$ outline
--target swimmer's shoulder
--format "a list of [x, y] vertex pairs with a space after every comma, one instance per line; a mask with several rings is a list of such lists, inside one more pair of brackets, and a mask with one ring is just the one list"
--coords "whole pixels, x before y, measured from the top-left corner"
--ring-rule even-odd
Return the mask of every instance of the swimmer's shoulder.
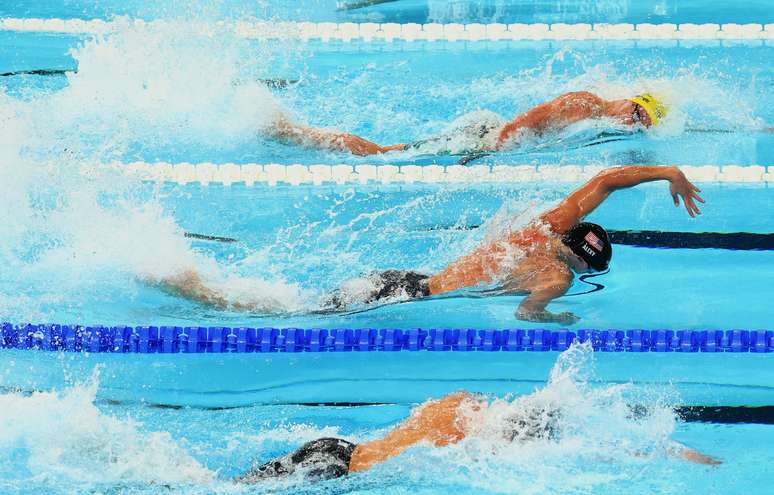
[[525, 248], [551, 244], [559, 240], [560, 236], [556, 232], [552, 224], [542, 215], [539, 218], [531, 222], [522, 228], [509, 233], [506, 240], [510, 244], [519, 247]]

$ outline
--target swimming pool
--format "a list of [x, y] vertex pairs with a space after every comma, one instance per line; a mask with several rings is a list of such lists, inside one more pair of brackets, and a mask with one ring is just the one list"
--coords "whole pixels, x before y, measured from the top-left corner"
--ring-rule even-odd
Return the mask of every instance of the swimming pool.
[[[3, 5], [3, 18], [118, 19], [105, 37], [40, 30], [0, 30], [0, 83], [0, 187], [6, 200], [0, 230], [0, 321], [116, 326], [342, 329], [561, 329], [514, 319], [519, 296], [450, 298], [393, 304], [350, 314], [319, 314], [320, 300], [345, 279], [388, 268], [434, 271], [507, 225], [520, 224], [562, 197], [596, 169], [625, 163], [684, 165], [703, 189], [707, 204], [696, 221], [674, 208], [663, 183], [618, 192], [590, 218], [617, 232], [655, 231], [660, 238], [705, 232], [754, 234], [764, 242], [771, 230], [772, 134], [761, 130], [774, 121], [770, 40], [675, 39], [453, 41], [249, 39], [226, 27], [199, 36], [193, 23], [261, 19], [320, 22], [771, 23], [769, 10], [752, 1], [746, 8], [701, 9], [691, 3], [563, 2], [550, 9], [533, 2], [391, 2], [338, 12], [332, 2], [268, 2], [258, 8], [228, 1], [196, 12], [153, 3]], [[50, 352], [5, 348], [0, 351], [0, 491], [18, 493], [89, 491], [155, 493], [161, 484], [183, 493], [252, 492], [593, 493], [738, 493], [763, 492], [770, 483], [772, 379], [771, 353], [595, 352], [580, 346], [558, 358], [559, 352], [434, 352], [429, 344], [417, 351], [148, 354]], [[577, 330], [754, 330], [771, 328], [772, 248], [721, 250], [714, 234], [696, 249], [618, 245], [602, 291], [561, 298], [551, 307], [581, 315]], [[317, 485], [236, 487], [228, 480], [252, 465], [325, 435], [361, 441], [377, 437], [405, 417], [412, 404], [462, 388], [502, 401], [541, 389], [559, 400], [566, 420], [562, 440], [512, 448], [484, 435], [444, 449], [415, 448], [368, 473]], [[670, 121], [654, 133], [600, 137], [606, 127], [579, 126], [516, 151], [478, 158], [463, 167], [458, 153], [401, 152], [370, 158], [305, 149], [266, 141], [257, 130], [278, 107], [314, 125], [345, 129], [381, 143], [410, 142], [434, 136], [460, 115], [483, 108], [510, 116], [562, 92], [584, 88], [614, 99], [645, 90], [665, 92], [674, 103]], [[212, 310], [165, 294], [142, 280], [193, 261], [235, 295], [260, 298], [261, 312], [247, 314]], [[719, 468], [696, 467], [662, 455], [669, 437], [725, 460]], [[170, 17], [166, 25], [138, 26], [131, 20]], [[184, 232], [236, 239], [232, 242], [186, 238]], [[128, 170], [148, 170], [156, 180], [142, 180]], [[584, 293], [590, 286], [576, 282], [570, 293]]]

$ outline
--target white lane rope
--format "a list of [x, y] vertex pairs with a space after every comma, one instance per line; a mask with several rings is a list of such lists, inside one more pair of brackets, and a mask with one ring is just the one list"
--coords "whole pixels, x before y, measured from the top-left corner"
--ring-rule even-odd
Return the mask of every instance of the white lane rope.
[[396, 23], [266, 22], [218, 22], [212, 23], [157, 20], [149, 21], [119, 17], [112, 21], [72, 19], [0, 18], [0, 31], [78, 34], [102, 34], [128, 27], [159, 27], [178, 25], [194, 34], [211, 35], [229, 29], [240, 37], [263, 40], [278, 39], [317, 40], [325, 42], [334, 41], [448, 41], [559, 40], [705, 40], [730, 40], [753, 41], [774, 40], [774, 24], [673, 24], [669, 23], [655, 24], [644, 23], [590, 24], [539, 23], [525, 24], [478, 23], [462, 24], [457, 23], [437, 24]]
[[[585, 181], [607, 167], [592, 165], [476, 165], [472, 166], [450, 165], [446, 166], [432, 165], [333, 165], [269, 164], [157, 163], [136, 162], [132, 163], [115, 163], [107, 165], [145, 181], [184, 184], [219, 184], [227, 186], [235, 184], [275, 186], [279, 184], [296, 185], [351, 184], [400, 184], [423, 183], [437, 184], [516, 183], [573, 183]], [[705, 165], [705, 166], [680, 166], [690, 180], [701, 183], [743, 183], [765, 185], [774, 184], [774, 166]], [[97, 172], [99, 168], [84, 166], [81, 173], [90, 174]]]

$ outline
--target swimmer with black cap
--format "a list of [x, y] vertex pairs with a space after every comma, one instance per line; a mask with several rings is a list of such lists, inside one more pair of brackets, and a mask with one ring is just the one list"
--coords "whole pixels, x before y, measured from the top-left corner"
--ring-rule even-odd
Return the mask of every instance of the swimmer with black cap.
[[519, 230], [508, 230], [492, 240], [488, 240], [469, 253], [454, 261], [436, 274], [426, 275], [417, 272], [391, 270], [369, 275], [358, 283], [347, 282], [324, 302], [330, 308], [344, 310], [354, 304], [397, 301], [440, 295], [467, 288], [497, 287], [499, 293], [526, 295], [515, 312], [518, 319], [536, 322], [553, 322], [569, 326], [580, 319], [570, 312], [554, 313], [546, 309], [549, 303], [565, 294], [573, 282], [574, 274], [606, 271], [612, 257], [610, 238], [601, 226], [582, 221], [615, 191], [654, 181], [668, 181], [675, 206], [682, 200], [690, 217], [701, 214], [696, 202], [705, 202], [699, 195], [700, 190], [676, 167], [658, 166], [627, 166], [606, 169], [570, 194], [562, 201]]
[[612, 256], [612, 249], [607, 232], [600, 226], [596, 224], [588, 222], [581, 222], [573, 227], [566, 233], [562, 237], [562, 243], [566, 246], [577, 256], [583, 260], [590, 269], [597, 272], [602, 272], [608, 269], [609, 263]]
[[[457, 392], [436, 400], [428, 401], [416, 408], [408, 418], [382, 437], [358, 444], [337, 438], [322, 438], [305, 443], [295, 451], [281, 457], [258, 463], [244, 474], [235, 478], [236, 482], [250, 484], [288, 480], [312, 482], [332, 479], [367, 470], [399, 455], [417, 444], [435, 447], [442, 447], [457, 443], [468, 437], [478, 435], [477, 430], [482, 420], [481, 414], [489, 406], [482, 396], [461, 392]], [[538, 441], [561, 441], [561, 410], [538, 402], [534, 395], [517, 398], [523, 402], [524, 407], [505, 417], [497, 429], [503, 441], [509, 442], [517, 448], [521, 444]], [[714, 466], [719, 465], [721, 461], [678, 443], [672, 441], [665, 453], [669, 456], [698, 464]]]
[[659, 125], [667, 115], [669, 108], [662, 98], [650, 93], [644, 93], [627, 99], [606, 100], [590, 92], [581, 91], [565, 93], [548, 102], [540, 104], [508, 121], [491, 111], [477, 111], [457, 119], [451, 130], [443, 135], [411, 144], [380, 145], [353, 134], [306, 126], [292, 122], [288, 117], [280, 113], [268, 133], [276, 139], [297, 144], [339, 151], [347, 151], [360, 156], [380, 154], [412, 148], [423, 149], [432, 149], [434, 153], [443, 153], [444, 146], [458, 146], [462, 140], [469, 149], [477, 153], [505, 150], [518, 146], [521, 139], [526, 135], [541, 137], [545, 133], [558, 131], [574, 123], [589, 119], [608, 119], [633, 131], [646, 129]]
[[[322, 307], [329, 311], [348, 311], [354, 305], [402, 301], [446, 294], [466, 288], [490, 290], [494, 286], [499, 294], [526, 294], [515, 313], [518, 319], [536, 322], [553, 322], [570, 326], [580, 318], [569, 312], [553, 313], [546, 309], [550, 302], [564, 295], [572, 284], [574, 275], [606, 270], [612, 257], [611, 243], [603, 227], [582, 221], [615, 191], [654, 181], [668, 181], [675, 207], [682, 201], [688, 214], [692, 217], [701, 214], [696, 202], [704, 203], [699, 190], [676, 166], [626, 166], [606, 169], [572, 192], [556, 206], [543, 213], [523, 228], [505, 231], [449, 264], [443, 270], [431, 275], [413, 271], [391, 270], [373, 273], [363, 278], [348, 281], [322, 301]], [[221, 291], [207, 283], [196, 270], [186, 270], [154, 282], [156, 286], [170, 293], [216, 308], [245, 312], [260, 311], [260, 305], [242, 301], [232, 301]]]

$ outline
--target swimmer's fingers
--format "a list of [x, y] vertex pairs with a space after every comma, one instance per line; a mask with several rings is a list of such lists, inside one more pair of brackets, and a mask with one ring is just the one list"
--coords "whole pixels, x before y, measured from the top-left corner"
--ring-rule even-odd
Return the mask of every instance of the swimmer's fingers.
[[673, 200], [675, 207], [679, 207], [680, 204], [679, 195], [678, 193], [673, 191], [671, 195], [672, 195]]
[[689, 196], [684, 198], [684, 202], [687, 208], [689, 208], [689, 214], [691, 217], [695, 217], [695, 215], [702, 215], [700, 210], [694, 201], [694, 196]]
[[680, 199], [682, 200], [687, 212], [692, 218], [702, 213], [694, 201], [695, 199], [702, 203], [705, 201], [697, 194], [698, 188], [689, 182], [686, 181], [682, 184], [670, 184], [670, 191], [675, 207], [679, 207]]
[[693, 199], [697, 200], [702, 203], [706, 202], [703, 199], [699, 194], [697, 194], [702, 192], [700, 188], [699, 188], [694, 184], [690, 182], [689, 183], [690, 195]]
[[689, 200], [694, 210], [697, 215], [701, 215], [701, 211], [700, 210], [696, 204], [695, 201], [697, 201], [701, 203], [705, 203], [704, 199], [700, 196], [695, 191], [690, 193]]

